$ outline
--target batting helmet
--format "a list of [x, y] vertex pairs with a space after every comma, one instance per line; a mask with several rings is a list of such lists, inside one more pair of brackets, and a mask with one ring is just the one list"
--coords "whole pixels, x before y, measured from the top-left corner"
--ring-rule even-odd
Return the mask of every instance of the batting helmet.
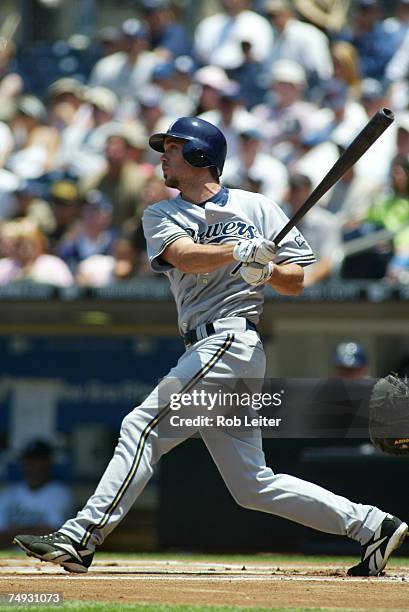
[[204, 120], [197, 117], [183, 117], [176, 120], [169, 128], [166, 133], [158, 133], [151, 136], [149, 140], [150, 147], [159, 152], [164, 152], [164, 142], [166, 137], [171, 137], [187, 141], [183, 147], [183, 156], [186, 162], [192, 166], [201, 168], [212, 167], [216, 167], [219, 177], [222, 173], [227, 151], [227, 145], [226, 140], [222, 132], [214, 125]]

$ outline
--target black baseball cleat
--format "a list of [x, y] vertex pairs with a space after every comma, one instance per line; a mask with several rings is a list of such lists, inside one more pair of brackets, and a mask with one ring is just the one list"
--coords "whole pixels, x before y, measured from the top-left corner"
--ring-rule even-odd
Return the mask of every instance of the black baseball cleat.
[[74, 573], [86, 573], [92, 562], [93, 558], [93, 552], [88, 549], [82, 547], [76, 542], [66, 535], [60, 532], [55, 532], [50, 534], [41, 536], [31, 535], [16, 535], [12, 542], [16, 544], [28, 555], [39, 559], [42, 561], [50, 562], [62, 566], [66, 571]]
[[350, 576], [378, 576], [384, 569], [392, 552], [401, 546], [408, 531], [408, 525], [392, 515], [387, 515], [368, 543], [362, 546], [361, 562], [355, 566], [349, 568], [347, 574]]

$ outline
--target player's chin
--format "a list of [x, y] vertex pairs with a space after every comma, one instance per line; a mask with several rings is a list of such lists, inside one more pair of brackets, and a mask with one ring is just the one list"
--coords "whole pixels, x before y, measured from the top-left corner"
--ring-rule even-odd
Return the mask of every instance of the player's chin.
[[179, 182], [177, 178], [166, 175], [164, 175], [164, 181], [166, 186], [172, 188], [178, 188], [179, 184]]

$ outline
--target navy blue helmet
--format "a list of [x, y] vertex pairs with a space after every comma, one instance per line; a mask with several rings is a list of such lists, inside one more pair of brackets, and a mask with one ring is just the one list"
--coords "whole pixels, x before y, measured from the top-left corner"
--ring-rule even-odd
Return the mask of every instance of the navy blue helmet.
[[227, 152], [227, 145], [226, 140], [222, 132], [214, 125], [204, 120], [197, 117], [183, 117], [176, 120], [169, 128], [166, 133], [158, 133], [151, 136], [149, 140], [150, 147], [159, 152], [164, 152], [164, 142], [166, 137], [171, 137], [187, 141], [183, 147], [183, 156], [186, 162], [192, 166], [201, 168], [210, 167], [216, 167], [219, 176], [221, 176]]

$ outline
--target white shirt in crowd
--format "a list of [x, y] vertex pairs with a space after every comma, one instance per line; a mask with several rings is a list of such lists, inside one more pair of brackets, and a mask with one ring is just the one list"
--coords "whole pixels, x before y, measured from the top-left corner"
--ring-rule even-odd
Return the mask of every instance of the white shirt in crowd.
[[91, 73], [88, 85], [93, 87], [98, 86], [105, 87], [114, 91], [118, 98], [122, 99], [126, 97], [132, 98], [138, 95], [139, 90], [150, 81], [151, 75], [154, 67], [158, 61], [157, 56], [150, 52], [141, 52], [135, 63], [130, 63], [128, 55], [121, 51], [103, 58], [96, 63]]
[[294, 61], [301, 65], [307, 73], [315, 73], [322, 79], [327, 79], [332, 77], [332, 62], [327, 37], [319, 29], [314, 26], [295, 19], [290, 19], [287, 23], [282, 33], [276, 33], [274, 37], [272, 50], [267, 62], [268, 67], [274, 62], [281, 59], [286, 59]]
[[224, 169], [222, 179], [224, 184], [240, 188], [243, 181], [248, 176], [252, 180], [258, 181], [261, 185], [260, 192], [269, 199], [280, 204], [284, 196], [288, 187], [288, 175], [287, 170], [284, 164], [270, 155], [259, 150], [250, 169], [246, 169], [240, 155], [227, 159]]
[[245, 10], [234, 18], [224, 13], [218, 13], [202, 20], [196, 28], [194, 39], [194, 49], [201, 63], [215, 65], [227, 69], [234, 69], [241, 65], [244, 58], [241, 47], [241, 42], [246, 41], [251, 44], [253, 57], [256, 61], [263, 62], [267, 59], [271, 50], [273, 36], [271, 26], [265, 18], [251, 10]]

